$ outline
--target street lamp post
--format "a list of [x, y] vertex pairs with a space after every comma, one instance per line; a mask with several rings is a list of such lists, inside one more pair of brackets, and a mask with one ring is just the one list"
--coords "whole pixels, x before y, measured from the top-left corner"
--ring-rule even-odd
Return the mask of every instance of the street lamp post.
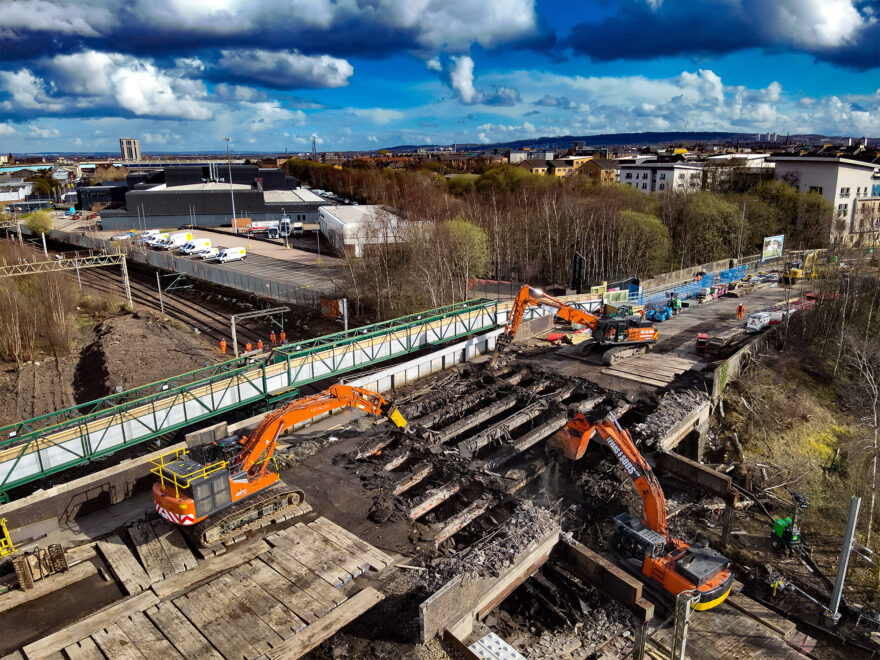
[[235, 214], [234, 197], [233, 186], [231, 172], [231, 160], [229, 146], [230, 137], [223, 137], [226, 143], [227, 153], [227, 159], [229, 180], [232, 211], [232, 223], [234, 231], [237, 235], [236, 212]]

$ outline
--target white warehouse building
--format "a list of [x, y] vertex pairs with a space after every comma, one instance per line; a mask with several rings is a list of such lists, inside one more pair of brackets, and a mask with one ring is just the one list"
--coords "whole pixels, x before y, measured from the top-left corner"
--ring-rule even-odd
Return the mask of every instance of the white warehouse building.
[[356, 205], [323, 206], [319, 208], [319, 223], [321, 232], [339, 254], [352, 254], [356, 257], [362, 257], [365, 245], [397, 242], [401, 240], [398, 235], [399, 217], [391, 207], [380, 205]]
[[841, 240], [851, 245], [858, 243], [876, 243], [880, 226], [880, 167], [872, 163], [845, 158], [777, 156], [770, 159], [775, 165], [775, 177], [803, 192], [816, 192], [830, 201], [836, 210], [838, 222], [832, 224], [830, 241]]
[[697, 164], [681, 162], [663, 162], [647, 161], [641, 163], [620, 165], [618, 177], [619, 182], [632, 186], [646, 193], [669, 191], [699, 191], [702, 187], [703, 166]]

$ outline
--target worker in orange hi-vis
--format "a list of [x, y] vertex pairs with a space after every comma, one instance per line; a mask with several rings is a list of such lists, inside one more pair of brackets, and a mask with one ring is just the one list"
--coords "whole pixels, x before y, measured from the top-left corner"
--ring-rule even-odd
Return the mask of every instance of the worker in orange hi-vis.
[[743, 304], [741, 303], [740, 303], [737, 308], [737, 318], [740, 319], [742, 318], [745, 312], [745, 308]]
[[220, 342], [220, 347], [221, 353], [225, 355], [226, 354], [227, 344], [225, 338], [222, 338]]
[[273, 330], [270, 335], [270, 340], [273, 347], [277, 344], [277, 338], [276, 334]]
[[280, 343], [283, 344], [286, 342], [286, 333], [282, 330], [280, 333]]
[[257, 349], [261, 351], [262, 351], [264, 347], [263, 343], [261, 339], [259, 339], [257, 343]]
[[246, 352], [251, 352], [253, 349], [252, 343], [251, 342], [247, 342], [245, 346]]

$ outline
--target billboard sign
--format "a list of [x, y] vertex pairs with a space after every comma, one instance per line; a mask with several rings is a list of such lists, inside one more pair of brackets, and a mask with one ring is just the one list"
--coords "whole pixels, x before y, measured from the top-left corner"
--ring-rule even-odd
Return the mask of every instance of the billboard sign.
[[783, 252], [783, 247], [784, 235], [764, 237], [761, 262], [781, 257]]

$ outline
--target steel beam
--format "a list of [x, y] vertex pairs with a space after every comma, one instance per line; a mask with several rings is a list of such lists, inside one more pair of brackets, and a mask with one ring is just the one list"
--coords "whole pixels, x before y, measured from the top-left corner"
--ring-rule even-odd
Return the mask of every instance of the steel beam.
[[59, 272], [89, 268], [119, 265], [124, 262], [126, 256], [121, 253], [107, 255], [93, 255], [85, 257], [66, 258], [44, 261], [0, 266], [0, 277], [7, 277], [37, 274], [47, 272]]

